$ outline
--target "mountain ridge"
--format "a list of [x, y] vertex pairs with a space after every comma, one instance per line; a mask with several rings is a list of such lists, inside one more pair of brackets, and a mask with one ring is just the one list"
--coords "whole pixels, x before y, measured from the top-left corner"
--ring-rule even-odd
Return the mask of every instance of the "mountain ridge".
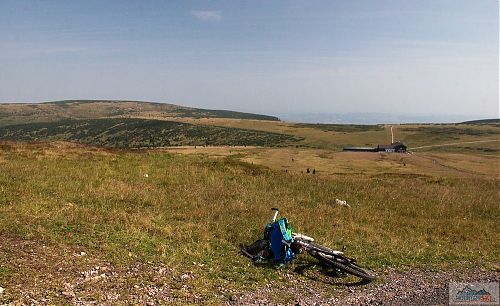
[[0, 103], [0, 126], [30, 122], [51, 122], [63, 119], [91, 119], [115, 117], [134, 117], [145, 116], [153, 118], [158, 117], [208, 118], [246, 119], [251, 120], [281, 121], [278, 117], [266, 115], [226, 110], [208, 109], [188, 107], [169, 103], [125, 100], [60, 100], [58, 101], [47, 101], [36, 103]]

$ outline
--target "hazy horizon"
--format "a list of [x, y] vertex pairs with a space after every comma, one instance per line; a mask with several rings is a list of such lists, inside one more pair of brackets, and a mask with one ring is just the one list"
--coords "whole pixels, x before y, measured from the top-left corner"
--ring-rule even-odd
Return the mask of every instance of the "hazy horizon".
[[77, 2], [55, 1], [7, 1], [0, 2], [0, 102], [36, 102], [71, 99], [103, 99], [163, 102], [201, 108], [222, 109], [274, 115], [283, 114], [328, 114], [375, 113], [411, 117], [427, 116], [478, 119], [499, 117], [499, 20], [499, 1], [442, 0], [396, 1], [284, 1], [266, 2], [186, 1], [178, 2], [148, 1], [93, 1]]

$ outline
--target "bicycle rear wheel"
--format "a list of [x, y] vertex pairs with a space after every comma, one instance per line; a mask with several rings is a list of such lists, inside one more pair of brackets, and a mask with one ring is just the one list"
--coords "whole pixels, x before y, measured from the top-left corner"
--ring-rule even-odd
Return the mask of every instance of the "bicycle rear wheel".
[[363, 279], [367, 281], [371, 281], [375, 279], [375, 276], [369, 273], [369, 272], [362, 268], [352, 261], [348, 260], [347, 258], [337, 257], [330, 258], [326, 256], [323, 252], [319, 251], [314, 254], [310, 252], [311, 255], [319, 260], [329, 266], [340, 270], [344, 272], [358, 277]]

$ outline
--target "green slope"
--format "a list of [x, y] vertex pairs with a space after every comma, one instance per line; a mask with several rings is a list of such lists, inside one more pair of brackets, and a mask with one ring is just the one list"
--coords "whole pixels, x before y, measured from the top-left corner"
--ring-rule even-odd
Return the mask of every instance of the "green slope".
[[132, 148], [137, 147], [155, 147], [189, 145], [239, 145], [262, 146], [281, 146], [290, 144], [301, 140], [300, 137], [276, 133], [212, 126], [196, 125], [178, 122], [160, 120], [115, 118], [108, 118], [104, 119], [72, 120], [63, 120], [55, 122], [47, 122], [12, 125], [0, 127], [0, 140], [42, 141], [53, 140], [62, 140], [108, 147]]

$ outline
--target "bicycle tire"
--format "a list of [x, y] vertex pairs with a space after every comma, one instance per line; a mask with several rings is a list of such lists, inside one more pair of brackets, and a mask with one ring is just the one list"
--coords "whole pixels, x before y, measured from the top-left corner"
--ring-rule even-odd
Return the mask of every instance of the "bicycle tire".
[[373, 281], [375, 278], [375, 276], [371, 274], [356, 264], [345, 259], [339, 258], [336, 259], [341, 259], [344, 261], [339, 263], [339, 261], [328, 258], [321, 252], [317, 252], [315, 257], [312, 253], [311, 255], [323, 262], [329, 266], [336, 268], [342, 271], [347, 273], [358, 277], [363, 279], [367, 281]]

